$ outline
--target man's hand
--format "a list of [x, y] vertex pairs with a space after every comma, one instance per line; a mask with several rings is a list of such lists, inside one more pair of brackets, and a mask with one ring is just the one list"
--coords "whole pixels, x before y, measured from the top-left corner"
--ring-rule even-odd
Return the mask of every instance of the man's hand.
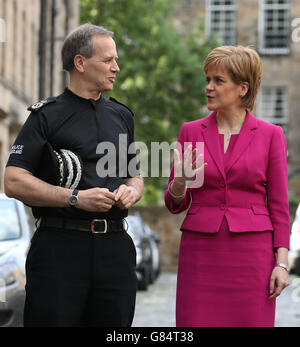
[[115, 196], [116, 206], [123, 210], [125, 209], [129, 209], [139, 198], [139, 194], [137, 190], [132, 186], [128, 186], [124, 184], [121, 184], [114, 192]]
[[106, 188], [93, 188], [85, 190], [80, 190], [78, 194], [78, 198], [79, 200], [76, 206], [77, 207], [83, 210], [91, 212], [105, 212], [109, 211], [116, 202], [115, 198], [115, 194], [111, 192]]

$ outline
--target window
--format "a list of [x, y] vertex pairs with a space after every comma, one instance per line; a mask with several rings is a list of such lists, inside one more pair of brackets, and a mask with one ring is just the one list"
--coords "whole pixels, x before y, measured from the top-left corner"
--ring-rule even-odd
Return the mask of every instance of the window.
[[290, 28], [291, 24], [290, 17], [290, 0], [261, 0], [260, 3], [259, 30], [259, 48], [261, 53], [266, 54], [288, 54], [290, 50], [289, 51], [290, 37]]
[[262, 119], [269, 122], [282, 127], [285, 133], [286, 132], [287, 116], [288, 112], [287, 108], [288, 100], [287, 89], [284, 87], [264, 87], [261, 91], [258, 101], [258, 116]]
[[235, 45], [237, 40], [236, 36], [236, 0], [206, 0], [206, 28], [207, 34], [211, 36], [216, 34], [219, 35], [222, 41], [222, 44]]

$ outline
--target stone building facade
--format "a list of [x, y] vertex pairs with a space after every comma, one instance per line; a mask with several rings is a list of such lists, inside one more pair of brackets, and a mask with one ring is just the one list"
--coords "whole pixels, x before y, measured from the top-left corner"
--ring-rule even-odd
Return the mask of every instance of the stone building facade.
[[264, 72], [262, 84], [255, 108], [252, 112], [258, 117], [282, 126], [285, 132], [288, 145], [289, 189], [289, 197], [300, 201], [300, 101], [298, 88], [300, 77], [300, 0], [184, 0], [179, 2], [176, 8], [174, 23], [183, 32], [194, 27], [201, 22], [205, 30], [206, 35], [218, 35], [221, 44], [226, 44], [252, 46], [258, 51], [262, 59]]
[[60, 58], [60, 50], [63, 39], [70, 30], [79, 24], [79, 0], [0, 0], [0, 100], [0, 191], [3, 190], [3, 177], [5, 165], [11, 146], [18, 132], [29, 114], [26, 107], [42, 98], [61, 93], [66, 83], [66, 76], [62, 69]]

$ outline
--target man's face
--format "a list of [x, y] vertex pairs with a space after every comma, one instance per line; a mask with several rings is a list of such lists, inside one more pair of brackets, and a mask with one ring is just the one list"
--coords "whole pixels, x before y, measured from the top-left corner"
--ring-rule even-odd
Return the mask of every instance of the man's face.
[[111, 91], [117, 74], [120, 70], [118, 65], [116, 61], [118, 57], [115, 42], [111, 37], [102, 35], [96, 35], [92, 37], [95, 51], [93, 56], [90, 58], [86, 58], [84, 63], [85, 69], [83, 76], [87, 83], [91, 85], [91, 88], [95, 88], [99, 92]]

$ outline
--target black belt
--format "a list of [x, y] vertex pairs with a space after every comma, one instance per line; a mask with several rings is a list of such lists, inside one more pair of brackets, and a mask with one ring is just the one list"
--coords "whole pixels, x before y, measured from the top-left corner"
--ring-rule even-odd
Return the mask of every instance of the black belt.
[[69, 219], [57, 217], [41, 217], [38, 222], [37, 227], [49, 227], [67, 229], [86, 232], [91, 232], [97, 234], [104, 234], [110, 232], [114, 232], [125, 231], [124, 224], [124, 219], [120, 220], [116, 220], [96, 219], [90, 221], [86, 220]]

